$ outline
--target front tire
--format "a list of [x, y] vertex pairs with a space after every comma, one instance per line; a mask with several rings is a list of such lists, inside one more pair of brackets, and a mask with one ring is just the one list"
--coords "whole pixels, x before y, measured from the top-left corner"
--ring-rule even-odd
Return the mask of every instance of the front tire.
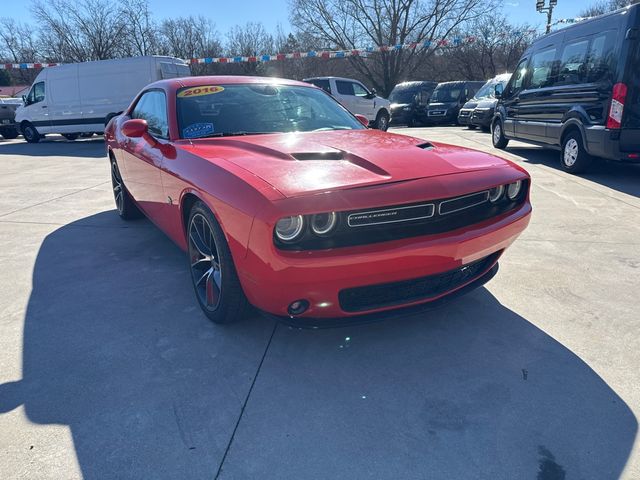
[[37, 130], [31, 123], [27, 122], [21, 125], [22, 134], [25, 140], [29, 143], [37, 143], [40, 141], [41, 137], [40, 133]]
[[477, 128], [477, 126], [473, 124], [468, 124], [467, 127], [469, 130], [476, 130]]
[[67, 133], [69, 134], [62, 134], [63, 137], [70, 141], [75, 141], [79, 136], [79, 134], [75, 133], [70, 133], [72, 134]]
[[117, 163], [114, 159], [110, 159], [111, 167], [111, 171], [112, 187], [118, 215], [124, 220], [129, 220], [141, 218], [142, 214], [133, 201], [123, 182]]
[[498, 117], [493, 121], [491, 135], [492, 133], [492, 143], [495, 148], [501, 149], [505, 149], [510, 141], [504, 136], [503, 126], [501, 121]]
[[389, 118], [390, 120], [389, 114], [383, 111], [380, 111], [377, 115], [374, 127], [379, 130], [383, 131], [387, 131], [387, 130], [389, 126]]
[[188, 258], [192, 281], [197, 300], [204, 314], [214, 323], [223, 324], [233, 323], [243, 318], [248, 306], [248, 302], [242, 289], [224, 233], [209, 208], [202, 201], [197, 201], [191, 209], [187, 226]]
[[561, 165], [564, 171], [575, 174], [585, 172], [589, 167], [593, 161], [593, 157], [587, 153], [584, 147], [581, 134], [577, 131], [573, 131], [568, 134], [565, 137], [562, 144], [561, 159]]

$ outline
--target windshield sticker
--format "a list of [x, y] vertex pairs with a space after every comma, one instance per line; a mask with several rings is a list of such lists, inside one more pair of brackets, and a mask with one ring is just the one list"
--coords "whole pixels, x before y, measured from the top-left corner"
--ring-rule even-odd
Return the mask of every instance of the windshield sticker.
[[205, 136], [214, 133], [214, 127], [212, 123], [196, 123], [190, 125], [183, 129], [183, 138], [197, 138]]
[[183, 90], [177, 94], [177, 98], [192, 97], [215, 94], [224, 91], [224, 87], [220, 86], [198, 86]]

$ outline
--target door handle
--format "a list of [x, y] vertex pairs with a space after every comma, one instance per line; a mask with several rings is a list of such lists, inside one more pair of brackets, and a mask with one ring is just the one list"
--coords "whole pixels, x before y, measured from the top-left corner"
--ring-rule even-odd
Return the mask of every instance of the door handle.
[[42, 109], [47, 108], [46, 104], [45, 106], [41, 106], [41, 108], [44, 108]]

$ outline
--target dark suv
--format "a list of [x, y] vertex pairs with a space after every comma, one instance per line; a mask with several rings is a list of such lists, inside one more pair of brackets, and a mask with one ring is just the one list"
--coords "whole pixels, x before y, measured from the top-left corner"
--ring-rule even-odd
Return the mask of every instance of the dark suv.
[[439, 83], [433, 92], [429, 102], [426, 123], [433, 124], [456, 124], [458, 120], [458, 114], [462, 106], [483, 86], [485, 82], [471, 81], [453, 81], [449, 82]]
[[566, 28], [540, 38], [525, 52], [509, 82], [504, 89], [497, 85], [496, 92], [499, 101], [492, 124], [492, 138], [494, 147], [504, 149], [512, 138], [559, 150], [562, 169], [574, 173], [585, 171], [594, 157], [620, 161], [640, 162], [640, 5], [634, 5]]
[[401, 83], [395, 86], [388, 98], [391, 103], [391, 125], [406, 125], [410, 127], [417, 126], [426, 115], [427, 106], [432, 93], [438, 82], [420, 81], [410, 81]]

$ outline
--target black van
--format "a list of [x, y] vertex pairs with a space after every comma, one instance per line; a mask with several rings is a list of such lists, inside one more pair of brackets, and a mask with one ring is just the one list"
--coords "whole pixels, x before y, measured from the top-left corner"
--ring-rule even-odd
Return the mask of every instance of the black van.
[[437, 82], [423, 81], [410, 81], [397, 84], [391, 92], [388, 99], [391, 103], [391, 125], [406, 125], [410, 127], [418, 125], [420, 123], [418, 119], [426, 116], [426, 111], [429, 100], [433, 91], [437, 85]]
[[540, 38], [525, 52], [508, 84], [503, 88], [495, 86], [499, 101], [492, 124], [492, 140], [496, 148], [504, 149], [511, 138], [560, 150], [561, 166], [568, 172], [577, 173], [585, 170], [594, 157], [623, 161], [640, 161], [640, 5], [634, 5], [566, 28]]
[[453, 81], [447, 82], [439, 83], [433, 92], [428, 106], [426, 119], [422, 119], [424, 123], [431, 124], [457, 124], [460, 108], [486, 83], [482, 81]]

